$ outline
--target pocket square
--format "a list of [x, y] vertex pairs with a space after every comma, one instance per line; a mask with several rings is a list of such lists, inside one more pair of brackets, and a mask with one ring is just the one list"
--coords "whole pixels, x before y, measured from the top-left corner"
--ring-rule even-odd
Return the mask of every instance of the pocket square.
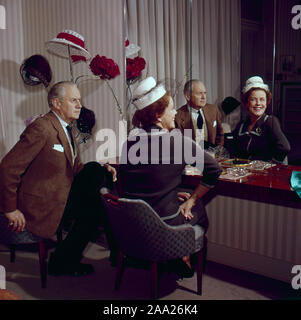
[[53, 149], [60, 152], [64, 152], [64, 149], [62, 145], [60, 144], [54, 144], [53, 147]]
[[215, 127], [217, 124], [216, 119], [213, 123], [213, 127]]

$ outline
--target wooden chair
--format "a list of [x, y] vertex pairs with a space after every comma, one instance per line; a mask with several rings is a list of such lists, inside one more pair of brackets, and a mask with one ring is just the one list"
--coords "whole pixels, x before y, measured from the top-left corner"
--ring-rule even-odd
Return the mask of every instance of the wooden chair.
[[[41, 287], [46, 289], [47, 281], [47, 277], [48, 253], [48, 249], [56, 245], [52, 240], [48, 239], [43, 239], [38, 237], [34, 235], [30, 232], [26, 230], [19, 233], [11, 232], [7, 225], [8, 225], [8, 220], [4, 215], [0, 213], [0, 243], [8, 245], [10, 249], [10, 262], [15, 262], [16, 253], [16, 249], [21, 246], [28, 245], [32, 245], [37, 247], [39, 258], [40, 269]], [[57, 240], [58, 242], [62, 240], [62, 232], [57, 233]]]

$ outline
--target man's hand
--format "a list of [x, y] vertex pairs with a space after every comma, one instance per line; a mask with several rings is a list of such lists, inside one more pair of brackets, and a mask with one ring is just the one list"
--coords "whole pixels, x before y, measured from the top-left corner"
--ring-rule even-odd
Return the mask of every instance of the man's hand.
[[111, 173], [113, 178], [113, 182], [116, 182], [117, 180], [117, 174], [116, 169], [108, 164], [104, 164], [105, 168], [106, 166], [107, 171]]
[[8, 227], [12, 228], [11, 230], [14, 232], [20, 232], [24, 230], [26, 223], [26, 222], [25, 218], [23, 214], [20, 210], [16, 209], [15, 211], [4, 213], [7, 218], [9, 221]]

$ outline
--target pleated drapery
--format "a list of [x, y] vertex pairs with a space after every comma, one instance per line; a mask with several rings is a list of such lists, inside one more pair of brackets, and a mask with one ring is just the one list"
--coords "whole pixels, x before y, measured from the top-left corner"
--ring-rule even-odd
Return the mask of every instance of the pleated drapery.
[[[171, 84], [169, 89], [174, 93], [177, 86], [181, 85], [175, 98], [176, 109], [186, 103], [183, 93], [183, 86], [188, 78], [199, 79], [205, 83], [207, 91], [207, 99], [209, 103], [220, 104], [225, 97], [229, 96], [240, 97], [240, 0], [234, 0], [221, 1], [217, 0], [192, 0], [190, 8], [190, 0], [126, 0], [126, 33], [130, 42], [137, 44], [141, 47], [140, 55], [148, 62], [148, 69], [143, 74], [143, 78], [150, 74], [158, 80], [167, 80], [167, 85]], [[228, 122], [238, 121], [237, 115], [234, 113], [227, 117]]]

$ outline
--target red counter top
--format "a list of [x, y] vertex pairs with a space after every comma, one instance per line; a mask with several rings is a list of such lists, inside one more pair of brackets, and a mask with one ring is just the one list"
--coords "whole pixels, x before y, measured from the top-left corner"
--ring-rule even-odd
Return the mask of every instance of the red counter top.
[[[209, 193], [206, 197], [207, 201], [216, 195], [220, 195], [251, 200], [296, 208], [301, 208], [301, 200], [298, 196], [295, 191], [291, 189], [290, 183], [290, 179], [292, 171], [301, 171], [301, 166], [295, 166], [277, 165], [273, 167], [260, 172], [253, 173], [246, 177], [236, 180], [228, 180], [220, 179], [216, 187], [212, 190]], [[183, 175], [183, 185], [186, 187], [194, 187], [200, 182], [200, 176]]]
[[[234, 181], [232, 180], [225, 180], [220, 178], [218, 183], [215, 188], [214, 188], [207, 193], [204, 199], [205, 203], [209, 201], [217, 195], [237, 198], [272, 204], [301, 209], [301, 200], [295, 191], [291, 189], [290, 183], [290, 179], [292, 171], [301, 171], [301, 166], [281, 165], [276, 165], [274, 167], [257, 172], [243, 178]], [[202, 176], [198, 175], [183, 175], [182, 182], [183, 187], [193, 189], [199, 182]], [[114, 162], [113, 166], [118, 170], [118, 164]], [[122, 187], [117, 182], [118, 190]]]

